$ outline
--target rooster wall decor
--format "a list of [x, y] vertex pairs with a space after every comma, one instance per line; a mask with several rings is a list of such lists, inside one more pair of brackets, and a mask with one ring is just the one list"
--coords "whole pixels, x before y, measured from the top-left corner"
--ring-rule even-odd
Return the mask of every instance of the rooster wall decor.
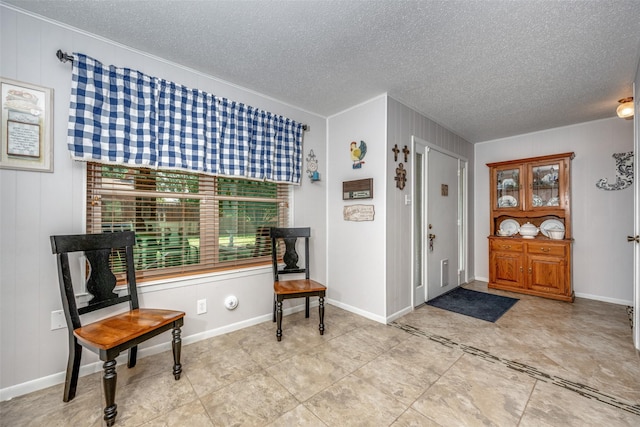
[[352, 169], [360, 169], [365, 162], [363, 160], [367, 152], [367, 146], [364, 141], [360, 141], [360, 144], [358, 148], [356, 141], [352, 141], [350, 144], [350, 152], [351, 158], [353, 162]]

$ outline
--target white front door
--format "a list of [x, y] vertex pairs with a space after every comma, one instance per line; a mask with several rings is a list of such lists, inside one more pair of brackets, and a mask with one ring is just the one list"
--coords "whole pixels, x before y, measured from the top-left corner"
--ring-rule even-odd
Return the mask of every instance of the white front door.
[[424, 231], [426, 236], [427, 274], [427, 300], [430, 300], [459, 286], [459, 255], [458, 246], [460, 241], [459, 230], [459, 160], [449, 155], [428, 147], [426, 151], [427, 161], [427, 176], [426, 221], [427, 225]]
[[467, 252], [466, 201], [467, 160], [447, 151], [430, 145], [425, 141], [413, 136], [412, 141], [413, 160], [412, 225], [412, 282], [413, 306], [416, 307], [452, 289], [466, 281]]

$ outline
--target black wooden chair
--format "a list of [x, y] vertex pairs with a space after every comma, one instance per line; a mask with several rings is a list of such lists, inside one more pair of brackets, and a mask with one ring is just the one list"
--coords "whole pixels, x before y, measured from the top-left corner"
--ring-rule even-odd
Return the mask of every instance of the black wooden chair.
[[[115, 401], [116, 383], [116, 357], [123, 351], [128, 350], [128, 368], [135, 367], [137, 355], [137, 345], [165, 331], [172, 330], [173, 374], [177, 381], [180, 377], [182, 370], [180, 362], [181, 344], [181, 329], [185, 313], [180, 311], [139, 308], [133, 257], [133, 247], [135, 243], [135, 233], [131, 231], [95, 234], [51, 236], [52, 252], [57, 255], [58, 275], [63, 306], [69, 333], [69, 353], [64, 390], [63, 401], [68, 402], [75, 397], [83, 346], [98, 354], [104, 365], [103, 385], [106, 403], [103, 416], [108, 427], [114, 424], [117, 413]], [[77, 306], [68, 253], [83, 251], [88, 263], [86, 289], [93, 297], [86, 306], [81, 307]], [[129, 310], [85, 325], [81, 324], [81, 315], [125, 302], [129, 302]], [[127, 290], [126, 295], [120, 296], [114, 292], [117, 280], [112, 269], [116, 268], [126, 271], [127, 286], [117, 292]], [[124, 256], [124, 263], [112, 263], [112, 254]]]
[[[279, 342], [282, 337], [282, 304], [285, 299], [305, 297], [305, 317], [309, 318], [309, 297], [314, 296], [319, 296], [319, 327], [320, 335], [324, 335], [324, 299], [327, 287], [310, 279], [309, 263], [310, 255], [309, 246], [310, 228], [306, 228], [271, 228], [270, 233], [272, 252], [272, 259], [274, 279], [274, 300], [273, 321], [277, 323], [276, 337]], [[299, 257], [296, 251], [296, 243], [298, 238], [303, 238], [305, 243], [305, 267], [301, 268], [297, 265]], [[281, 238], [285, 244], [285, 249], [283, 257], [284, 268], [278, 267], [278, 242]], [[280, 275], [289, 274], [301, 274], [304, 273], [304, 279], [280, 280]]]

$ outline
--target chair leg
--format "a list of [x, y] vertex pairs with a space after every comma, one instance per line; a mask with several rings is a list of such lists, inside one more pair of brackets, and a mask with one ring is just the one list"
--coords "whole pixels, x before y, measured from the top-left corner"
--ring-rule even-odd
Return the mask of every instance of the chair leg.
[[276, 312], [277, 322], [277, 327], [276, 336], [278, 341], [281, 341], [282, 335], [282, 304], [283, 304], [282, 300], [277, 300], [277, 308]]
[[324, 335], [324, 297], [320, 296], [322, 297], [319, 297], [319, 322], [320, 320], [319, 327], [320, 335]]
[[136, 366], [137, 360], [137, 346], [134, 346], [129, 349], [128, 356], [128, 368], [132, 368]]
[[63, 401], [66, 402], [70, 401], [75, 397], [79, 375], [79, 367], [81, 362], [82, 346], [77, 341], [76, 337], [71, 334], [69, 341], [69, 352], [63, 397]]
[[104, 371], [103, 382], [103, 387], [105, 399], [104, 419], [108, 427], [112, 426], [114, 424], [117, 413], [117, 406], [115, 403], [115, 398], [117, 377], [116, 368], [116, 361], [115, 359], [104, 362], [103, 367]]
[[275, 294], [274, 293], [273, 308], [273, 321], [275, 324], [276, 320], [276, 306], [277, 298]]
[[182, 366], [180, 362], [181, 354], [181, 331], [180, 327], [175, 327], [172, 331], [172, 337], [173, 335], [172, 343], [172, 347], [174, 362], [173, 373], [175, 380], [179, 380], [181, 375], [182, 370]]
[[310, 303], [310, 299], [311, 298], [307, 297], [305, 299], [305, 318], [309, 318], [309, 311]]

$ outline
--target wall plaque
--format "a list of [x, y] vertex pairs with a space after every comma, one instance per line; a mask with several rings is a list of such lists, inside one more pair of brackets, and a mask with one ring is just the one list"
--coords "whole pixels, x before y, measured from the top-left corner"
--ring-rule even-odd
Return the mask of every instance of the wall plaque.
[[347, 181], [343, 182], [343, 200], [364, 199], [373, 198], [373, 178], [364, 179], [351, 181]]
[[343, 216], [345, 221], [374, 221], [374, 205], [352, 205], [350, 206], [345, 206], [343, 209]]

